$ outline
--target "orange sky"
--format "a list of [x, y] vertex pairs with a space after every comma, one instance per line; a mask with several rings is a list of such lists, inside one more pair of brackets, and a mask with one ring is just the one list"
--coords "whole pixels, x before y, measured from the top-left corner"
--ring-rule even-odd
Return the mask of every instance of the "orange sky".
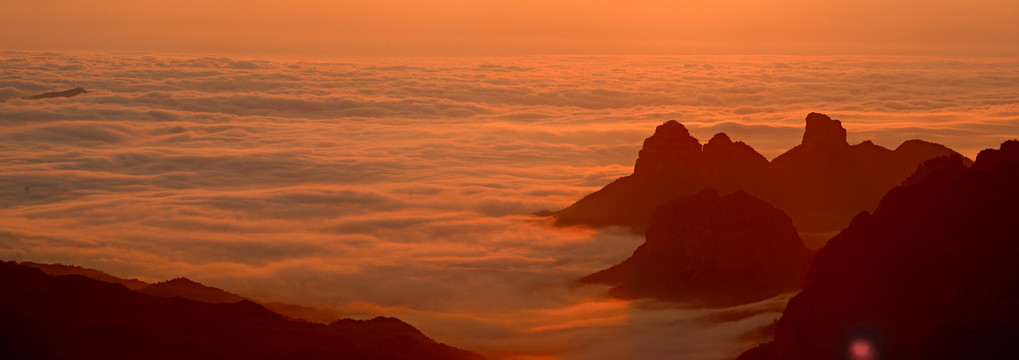
[[421, 55], [628, 54], [754, 53], [815, 55], [820, 54], [989, 55], [1019, 56], [1019, 26], [1014, 25], [1013, 16], [1019, 12], [1019, 2], [1008, 0], [913, 0], [897, 1], [715, 0], [674, 1], [656, 0], [612, 1], [459, 0], [439, 1], [399, 0], [198, 1], [194, 0], [163, 1], [105, 0], [81, 1], [57, 0], [41, 2], [8, 2], [0, 16], [0, 48], [42, 50], [137, 50], [167, 52], [237, 54], [267, 56]]

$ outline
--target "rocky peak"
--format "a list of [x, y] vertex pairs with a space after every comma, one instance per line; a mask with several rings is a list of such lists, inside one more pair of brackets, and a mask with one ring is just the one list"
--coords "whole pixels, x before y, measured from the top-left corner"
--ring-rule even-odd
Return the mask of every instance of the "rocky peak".
[[829, 116], [818, 113], [809, 113], [806, 118], [806, 128], [802, 140], [802, 144], [806, 146], [817, 147], [844, 147], [848, 146], [846, 130], [842, 126], [840, 121], [831, 119]]
[[655, 150], [659, 149], [683, 152], [695, 152], [701, 150], [701, 145], [698, 139], [691, 136], [685, 126], [675, 120], [669, 120], [661, 125], [657, 126], [654, 134], [644, 141], [643, 150]]
[[669, 172], [676, 170], [683, 164], [689, 162], [701, 152], [701, 146], [700, 141], [691, 136], [688, 130], [681, 124], [674, 120], [670, 120], [656, 127], [655, 134], [646, 139], [642, 148], [639, 153], [633, 174], [650, 172], [654, 173]]
[[709, 148], [713, 148], [724, 147], [733, 144], [733, 143], [727, 134], [723, 133], [717, 133], [710, 139], [708, 143], [704, 145], [704, 150], [708, 151]]
[[952, 154], [954, 155], [943, 156], [927, 160], [919, 165], [912, 175], [903, 181], [902, 185], [906, 186], [920, 183], [933, 174], [945, 172], [960, 173], [967, 169], [964, 159], [960, 154]]
[[987, 149], [983, 150], [978, 154], [977, 159], [973, 164], [973, 168], [980, 169], [989, 169], [1000, 163], [1019, 163], [1019, 140], [1008, 140], [1001, 144], [1000, 149]]
[[799, 287], [811, 253], [799, 239], [790, 217], [770, 204], [742, 191], [738, 191], [724, 196], [710, 188], [691, 195], [677, 197], [653, 211], [653, 219], [646, 233], [646, 241], [627, 259], [619, 264], [581, 279], [580, 283], [604, 283], [616, 286], [608, 293], [619, 298], [635, 298], [646, 297], [704, 305], [725, 307], [759, 301]]

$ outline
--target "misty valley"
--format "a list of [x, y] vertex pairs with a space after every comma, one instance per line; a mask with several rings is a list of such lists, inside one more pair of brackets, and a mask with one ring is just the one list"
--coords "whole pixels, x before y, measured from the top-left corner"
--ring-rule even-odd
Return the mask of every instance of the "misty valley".
[[[0, 60], [8, 70], [0, 78], [0, 252], [0, 357], [10, 359], [738, 359], [1019, 359], [1019, 161], [1014, 84], [1019, 68], [1007, 61], [953, 62], [935, 58], [770, 56], [437, 58], [336, 62], [286, 61], [156, 55], [3, 51]], [[959, 91], [932, 91], [931, 82], [953, 82]]]

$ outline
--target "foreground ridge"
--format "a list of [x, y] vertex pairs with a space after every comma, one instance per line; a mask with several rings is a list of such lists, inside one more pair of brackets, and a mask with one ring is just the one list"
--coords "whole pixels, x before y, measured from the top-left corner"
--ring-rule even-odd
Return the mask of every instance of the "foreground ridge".
[[862, 213], [819, 252], [807, 274], [803, 291], [792, 298], [777, 325], [774, 342], [762, 345], [743, 354], [740, 360], [789, 359], [1019, 359], [1019, 271], [1019, 221], [1019, 141], [1009, 140], [999, 148], [983, 150], [968, 170], [958, 156], [939, 158], [926, 162], [906, 184], [889, 191], [873, 213]]
[[50, 276], [37, 269], [4, 261], [0, 266], [0, 287], [6, 291], [0, 299], [0, 357], [11, 359], [75, 359], [83, 357], [101, 359], [283, 359], [290, 358], [313, 359], [455, 359], [472, 360], [483, 359], [480, 355], [435, 342], [411, 326], [397, 319], [380, 317], [364, 321], [344, 319], [326, 325], [287, 318], [248, 300], [231, 303], [212, 304], [176, 297], [171, 298], [151, 296], [131, 290], [119, 284], [96, 280], [77, 275]]

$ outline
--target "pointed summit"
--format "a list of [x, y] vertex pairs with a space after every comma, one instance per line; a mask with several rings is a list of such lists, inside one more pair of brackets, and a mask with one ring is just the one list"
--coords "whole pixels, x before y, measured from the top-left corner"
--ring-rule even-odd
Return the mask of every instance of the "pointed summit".
[[684, 125], [673, 119], [667, 121], [661, 125], [657, 126], [655, 132], [653, 136], [676, 137], [684, 137], [689, 136], [689, 132]]
[[681, 165], [688, 162], [701, 152], [701, 144], [697, 139], [691, 136], [688, 130], [681, 124], [675, 120], [670, 120], [656, 127], [654, 135], [645, 139], [643, 147], [640, 151], [635, 165], [634, 174], [643, 173], [668, 173], [676, 170]]
[[806, 128], [802, 140], [802, 144], [806, 146], [829, 147], [844, 147], [849, 145], [847, 141], [847, 134], [840, 121], [831, 119], [829, 116], [819, 113], [809, 113], [806, 118]]
[[704, 147], [706, 152], [709, 146], [710, 147], [723, 146], [732, 144], [732, 142], [728, 135], [723, 132], [721, 132], [714, 135]]

